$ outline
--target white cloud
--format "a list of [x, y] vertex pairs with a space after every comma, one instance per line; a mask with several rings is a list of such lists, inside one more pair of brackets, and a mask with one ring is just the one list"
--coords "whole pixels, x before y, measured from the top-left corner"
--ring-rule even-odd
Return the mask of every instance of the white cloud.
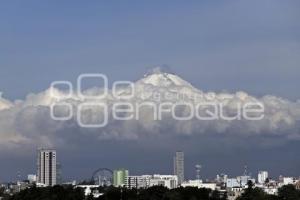
[[[169, 136], [204, 134], [216, 133], [222, 135], [219, 137], [225, 137], [229, 136], [240, 137], [252, 135], [260, 135], [279, 136], [283, 138], [292, 140], [300, 138], [300, 127], [299, 123], [300, 115], [300, 101], [294, 102], [274, 96], [265, 96], [261, 98], [256, 98], [244, 92], [238, 92], [234, 94], [224, 93], [217, 94], [212, 92], [206, 93], [193, 87], [188, 83], [177, 76], [172, 74], [165, 74], [162, 72], [156, 72], [145, 77], [135, 83], [135, 97], [129, 100], [133, 105], [151, 100], [156, 103], [167, 102], [165, 101], [176, 102], [180, 101], [189, 102], [216, 102], [225, 104], [225, 112], [231, 113], [237, 104], [244, 104], [248, 102], [261, 102], [265, 107], [265, 117], [259, 121], [239, 120], [229, 121], [223, 120], [205, 121], [194, 119], [187, 121], [178, 121], [174, 119], [167, 113], [163, 116], [163, 120], [154, 120], [151, 113], [152, 109], [144, 107], [141, 111], [139, 120], [119, 121], [110, 118], [106, 127], [95, 129], [80, 128], [77, 123], [76, 118], [76, 114], [70, 121], [55, 121], [50, 118], [50, 105], [55, 102], [66, 102], [72, 104], [74, 110], [80, 103], [88, 101], [79, 99], [76, 93], [72, 94], [71, 98], [58, 100], [52, 95], [64, 97], [65, 92], [52, 88], [37, 94], [29, 94], [24, 101], [20, 101], [12, 103], [4, 99], [0, 99], [0, 143], [1, 148], [9, 148], [17, 146], [37, 144], [49, 146], [80, 143], [82, 137], [88, 137], [100, 139], [136, 139], [148, 135], [171, 135]], [[102, 100], [95, 100], [92, 102], [105, 102], [109, 107], [109, 111], [113, 104], [120, 101], [112, 96], [111, 90], [109, 96]], [[87, 92], [90, 94], [94, 94], [100, 91], [94, 87]], [[129, 93], [129, 88], [121, 88], [118, 92]], [[189, 111], [182, 109], [181, 113], [186, 113]], [[101, 110], [95, 113], [101, 116]], [[64, 114], [64, 110], [59, 111]]]

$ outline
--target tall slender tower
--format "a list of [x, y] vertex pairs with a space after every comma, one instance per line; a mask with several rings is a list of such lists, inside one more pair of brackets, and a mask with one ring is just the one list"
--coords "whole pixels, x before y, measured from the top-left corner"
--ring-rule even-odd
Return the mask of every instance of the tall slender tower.
[[38, 180], [37, 182], [41, 184], [43, 184], [47, 186], [53, 186], [57, 184], [57, 172], [56, 168], [57, 168], [56, 156], [56, 152], [55, 150], [47, 149], [39, 149], [38, 151], [37, 166], [38, 170], [37, 171]]
[[178, 179], [178, 184], [180, 185], [184, 180], [184, 152], [181, 151], [177, 151], [175, 156], [174, 159], [174, 175], [177, 175]]
[[202, 166], [200, 164], [196, 164], [195, 166], [196, 170], [196, 179], [199, 180], [200, 180], [200, 173]]

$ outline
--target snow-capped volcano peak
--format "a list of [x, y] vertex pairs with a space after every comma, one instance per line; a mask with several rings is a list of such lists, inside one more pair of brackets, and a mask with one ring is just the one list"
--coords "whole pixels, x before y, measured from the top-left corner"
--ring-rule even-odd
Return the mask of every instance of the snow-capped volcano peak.
[[191, 87], [193, 87], [190, 83], [184, 80], [175, 74], [173, 73], [168, 69], [167, 69], [160, 67], [155, 67], [146, 74], [145, 74], [143, 79], [140, 80], [136, 83], [150, 84], [154, 86], [160, 86], [165, 87], [172, 86]]
[[153, 74], [174, 74], [171, 68], [167, 66], [156, 66], [156, 67], [149, 69], [147, 73], [144, 75], [145, 77]]

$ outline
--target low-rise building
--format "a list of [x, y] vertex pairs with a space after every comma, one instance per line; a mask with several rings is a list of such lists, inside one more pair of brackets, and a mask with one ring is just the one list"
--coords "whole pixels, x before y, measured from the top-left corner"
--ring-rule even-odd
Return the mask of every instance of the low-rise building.
[[178, 184], [178, 177], [175, 175], [163, 175], [155, 174], [157, 175], [153, 175], [150, 180], [150, 187], [155, 186], [163, 186], [168, 188], [171, 189], [177, 188]]
[[134, 188], [138, 188], [136, 189], [143, 188], [147, 188], [151, 185], [150, 184], [151, 175], [144, 175], [140, 176], [129, 176], [125, 178], [125, 185], [126, 187], [131, 189]]
[[296, 185], [295, 183], [295, 188], [298, 190], [300, 190], [300, 179], [299, 181], [297, 181]]
[[30, 174], [27, 176], [27, 180], [31, 183], [36, 183], [37, 181], [37, 176], [34, 174]]
[[295, 184], [294, 183], [296, 182], [294, 178], [292, 177], [283, 177], [283, 185]]
[[278, 188], [276, 187], [264, 187], [263, 190], [264, 192], [270, 195], [277, 195], [278, 193]]
[[157, 174], [153, 175], [149, 175], [133, 176], [127, 176], [125, 179], [125, 186], [128, 188], [146, 188], [154, 186], [162, 186], [172, 189], [176, 188], [178, 185], [178, 179], [176, 175], [162, 175]]
[[226, 182], [226, 186], [227, 188], [231, 188], [235, 187], [235, 188], [239, 187], [243, 187], [244, 188], [247, 186], [248, 182], [248, 181], [252, 181], [252, 183], [255, 183], [255, 179], [254, 179], [249, 176], [239, 176], [235, 178], [228, 178]]
[[75, 187], [84, 189], [84, 192], [85, 196], [88, 196], [92, 194], [93, 197], [96, 198], [97, 198], [103, 195], [103, 193], [100, 193], [98, 190], [99, 185], [78, 185]]
[[216, 183], [203, 183], [202, 180], [190, 180], [185, 182], [184, 182], [180, 185], [183, 187], [190, 187], [205, 188], [213, 190], [216, 190]]
[[244, 191], [244, 188], [240, 187], [230, 187], [232, 188], [227, 188], [227, 194], [228, 200], [234, 200], [238, 198], [240, 196], [241, 196]]

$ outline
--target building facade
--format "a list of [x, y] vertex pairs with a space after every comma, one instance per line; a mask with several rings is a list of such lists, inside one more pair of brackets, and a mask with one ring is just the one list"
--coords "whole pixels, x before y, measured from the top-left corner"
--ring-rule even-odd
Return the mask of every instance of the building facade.
[[244, 188], [247, 186], [248, 181], [252, 181], [252, 183], [255, 183], [255, 179], [254, 179], [249, 176], [239, 176], [235, 178], [228, 178], [226, 182], [226, 187], [229, 188], [235, 188], [239, 187]]
[[150, 187], [155, 186], [163, 186], [169, 188], [167, 189], [172, 189], [177, 188], [178, 184], [178, 177], [175, 175], [162, 175], [156, 174], [152, 176], [150, 180]]
[[27, 176], [27, 180], [30, 182], [28, 183], [36, 183], [37, 181], [37, 176], [34, 174], [30, 174]]
[[130, 176], [126, 177], [125, 182], [125, 186], [130, 189], [135, 188], [139, 189], [140, 188], [148, 188], [154, 186], [163, 186], [168, 188], [171, 189], [177, 188], [178, 184], [178, 179], [176, 175], [162, 175], [156, 174], [154, 175], [148, 175], [134, 176]]
[[126, 179], [129, 175], [129, 171], [125, 169], [117, 169], [119, 170], [114, 170], [113, 173], [113, 185], [116, 187], [121, 187], [125, 185], [125, 181]]
[[264, 184], [265, 182], [268, 178], [268, 172], [266, 171], [259, 171], [258, 176], [258, 183], [260, 184]]
[[183, 181], [184, 183], [184, 152], [180, 151], [177, 151], [175, 156], [174, 159], [174, 176], [175, 174], [178, 178], [178, 182], [179, 186]]
[[150, 175], [144, 175], [140, 176], [130, 176], [126, 177], [125, 182], [125, 186], [130, 189], [135, 188], [139, 189], [140, 188], [148, 188], [150, 185], [150, 180], [152, 176]]
[[56, 169], [57, 163], [56, 152], [55, 150], [45, 149], [40, 149], [39, 151], [38, 149], [37, 168], [37, 182], [42, 185], [49, 186], [53, 186], [57, 184], [57, 173]]
[[195, 180], [192, 180], [186, 181], [181, 184], [182, 187], [191, 187], [204, 188], [214, 190], [216, 190], [217, 184], [215, 183], [203, 183], [202, 180], [198, 180], [199, 179]]

